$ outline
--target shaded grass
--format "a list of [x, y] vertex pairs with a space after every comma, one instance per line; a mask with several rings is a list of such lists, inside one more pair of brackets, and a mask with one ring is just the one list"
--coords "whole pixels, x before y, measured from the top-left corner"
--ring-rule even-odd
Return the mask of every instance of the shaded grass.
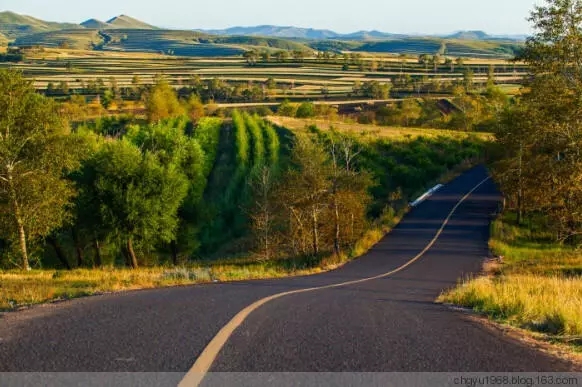
[[566, 246], [560, 245], [552, 241], [552, 236], [543, 225], [540, 218], [529, 221], [526, 225], [516, 226], [514, 214], [509, 213], [492, 223], [490, 246], [492, 250], [500, 259], [501, 263], [489, 266], [488, 276], [465, 281], [456, 288], [443, 294], [438, 301], [467, 307], [484, 314], [497, 321], [534, 332], [544, 334], [547, 339], [573, 344], [577, 350], [582, 350], [582, 253]]

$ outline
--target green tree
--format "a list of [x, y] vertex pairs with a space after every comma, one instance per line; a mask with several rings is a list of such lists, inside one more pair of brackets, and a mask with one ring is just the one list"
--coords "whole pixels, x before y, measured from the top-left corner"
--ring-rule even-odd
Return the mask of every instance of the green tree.
[[420, 118], [422, 113], [422, 109], [417, 100], [410, 98], [402, 101], [401, 107], [401, 111], [400, 113], [403, 120], [404, 126], [408, 126]]
[[299, 105], [299, 106], [296, 113], [296, 117], [299, 118], [310, 118], [315, 116], [315, 105], [311, 102], [304, 102]]
[[582, 42], [582, 0], [546, 0], [544, 4], [535, 8], [530, 17], [535, 32], [528, 40], [518, 59], [523, 60], [528, 66], [527, 88], [515, 107], [511, 110], [497, 134], [503, 156], [497, 170], [504, 189], [510, 198], [514, 198], [512, 206], [527, 216], [528, 212], [541, 213], [547, 216], [559, 240], [579, 243], [582, 232], [582, 160], [582, 125], [579, 118], [582, 113]]
[[146, 107], [146, 114], [149, 122], [157, 122], [163, 119], [177, 117], [185, 113], [184, 109], [178, 99], [176, 92], [170, 85], [166, 79], [162, 77], [158, 77], [155, 84], [146, 97], [145, 105]]
[[91, 177], [88, 188], [95, 196], [101, 222], [103, 226], [124, 242], [128, 266], [135, 268], [139, 266], [136, 250], [136, 244], [145, 249], [150, 248], [160, 242], [170, 242], [175, 239], [179, 223], [178, 210], [186, 196], [188, 189], [187, 179], [180, 171], [178, 166], [171, 164], [164, 167], [155, 153], [148, 151], [143, 152], [135, 145], [126, 140], [120, 140], [105, 144], [95, 156], [86, 163], [86, 175]]
[[70, 217], [69, 207], [75, 195], [74, 186], [62, 175], [78, 168], [80, 157], [83, 153], [83, 143], [79, 137], [70, 135], [59, 116], [56, 104], [37, 94], [32, 84], [24, 79], [21, 73], [2, 70], [0, 74], [0, 208], [0, 223], [3, 237], [18, 246], [20, 259], [19, 266], [26, 271], [30, 269], [28, 250], [29, 243], [50, 234], [65, 223]]

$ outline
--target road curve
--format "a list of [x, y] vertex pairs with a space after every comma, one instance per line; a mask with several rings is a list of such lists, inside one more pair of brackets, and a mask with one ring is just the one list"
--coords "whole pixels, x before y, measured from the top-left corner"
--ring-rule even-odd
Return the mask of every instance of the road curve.
[[[286, 292], [311, 288], [328, 287], [314, 292], [292, 294], [272, 300], [250, 313], [233, 332], [210, 365], [210, 371], [273, 372], [325, 372], [494, 371], [500, 372], [533, 371], [559, 372], [572, 370], [570, 364], [537, 351], [469, 320], [464, 315], [432, 302], [442, 290], [455, 285], [459, 278], [479, 271], [482, 262], [488, 255], [487, 245], [490, 217], [499, 202], [499, 194], [491, 180], [487, 180], [460, 204], [460, 200], [487, 178], [487, 171], [481, 166], [459, 177], [413, 211], [381, 242], [365, 256], [335, 271], [315, 276], [224, 284], [216, 284], [134, 292], [81, 299], [2, 315], [0, 319], [0, 372], [174, 372], [186, 374], [218, 332], [246, 307], [267, 297]], [[381, 276], [405, 265], [425, 250], [432, 240], [433, 245], [411, 265], [389, 276]], [[352, 284], [336, 287], [328, 286], [347, 282]], [[359, 280], [379, 277], [365, 282]]]

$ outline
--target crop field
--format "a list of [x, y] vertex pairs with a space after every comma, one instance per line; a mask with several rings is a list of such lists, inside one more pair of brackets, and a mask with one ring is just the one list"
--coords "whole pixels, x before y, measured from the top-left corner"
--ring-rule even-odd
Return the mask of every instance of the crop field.
[[[299, 61], [290, 59], [280, 62], [274, 60], [262, 61], [250, 65], [240, 56], [233, 56], [239, 49], [232, 45], [232, 52], [214, 52], [212, 58], [204, 58], [202, 53], [174, 51], [174, 55], [167, 55], [167, 49], [153, 49], [149, 52], [130, 52], [144, 49], [140, 46], [132, 47], [132, 35], [122, 36], [116, 31], [106, 31], [112, 39], [107, 48], [115, 51], [100, 51], [76, 49], [39, 48], [27, 50], [25, 62], [16, 64], [0, 63], [0, 68], [9, 67], [21, 70], [28, 78], [33, 79], [36, 89], [45, 90], [51, 82], [54, 86], [65, 81], [69, 90], [82, 90], [87, 83], [101, 79], [107, 86], [114, 80], [119, 87], [130, 87], [137, 78], [140, 85], [153, 84], [155, 76], [164, 75], [173, 87], [178, 88], [187, 85], [196, 77], [203, 81], [216, 79], [235, 84], [263, 86], [269, 79], [275, 84], [269, 92], [270, 98], [276, 100], [306, 98], [314, 100], [345, 100], [355, 98], [352, 92], [357, 85], [373, 81], [383, 84], [394, 84], [396, 79], [407, 77], [410, 83], [408, 92], [414, 92], [419, 85], [451, 83], [461, 81], [466, 70], [473, 71], [473, 80], [477, 86], [486, 83], [491, 65], [494, 70], [496, 84], [502, 84], [508, 93], [517, 94], [525, 68], [520, 64], [509, 64], [506, 60], [470, 59], [462, 66], [439, 65], [435, 67], [418, 64], [418, 58], [383, 54], [363, 56], [359, 64], [347, 63], [342, 56], [325, 61], [314, 58], [306, 58]], [[176, 40], [159, 39], [165, 43], [179, 45], [188, 40], [188, 50], [206, 50], [210, 44], [190, 41], [200, 38], [196, 32], [171, 35]], [[83, 45], [89, 45], [95, 37], [96, 31], [84, 30]], [[148, 31], [152, 36], [152, 42], [166, 31]], [[43, 33], [56, 37], [63, 32], [57, 31]]]

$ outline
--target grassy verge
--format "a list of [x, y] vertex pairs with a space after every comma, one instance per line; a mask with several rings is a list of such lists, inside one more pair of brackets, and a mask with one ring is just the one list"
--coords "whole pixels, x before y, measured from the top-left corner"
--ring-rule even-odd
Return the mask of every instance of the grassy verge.
[[[270, 261], [258, 261], [252, 257], [193, 263], [184, 267], [166, 267], [142, 268], [135, 270], [119, 268], [85, 269], [78, 269], [70, 271], [48, 270], [35, 270], [29, 273], [17, 270], [0, 270], [0, 311], [11, 311], [24, 307], [53, 301], [70, 299], [106, 293], [220, 282], [266, 279], [273, 279], [316, 274], [336, 269], [353, 260], [364, 255], [374, 246], [395, 226], [399, 223], [405, 212], [404, 210], [394, 215], [390, 215], [378, 220], [373, 227], [368, 230], [350, 251], [340, 257], [330, 256], [285, 259]], [[471, 163], [464, 163], [442, 176], [439, 181], [446, 183], [471, 167]]]
[[251, 258], [233, 259], [204, 263], [195, 263], [185, 267], [172, 267], [142, 268], [135, 270], [114, 268], [92, 269], [79, 269], [70, 271], [40, 270], [25, 272], [16, 270], [0, 271], [0, 311], [9, 311], [32, 305], [55, 301], [113, 292], [219, 282], [264, 279], [271, 279], [316, 274], [335, 269], [364, 254], [382, 239], [392, 226], [399, 222], [400, 217], [395, 217], [391, 225], [371, 229], [366, 233], [349, 254], [341, 257], [329, 256], [314, 258], [285, 259], [265, 262], [257, 261]]
[[503, 259], [486, 264], [487, 276], [467, 281], [456, 288], [442, 295], [438, 301], [471, 308], [477, 312], [482, 313], [496, 321], [533, 332], [540, 338], [572, 345], [575, 351], [582, 351], [582, 252], [553, 243], [550, 235], [535, 221], [517, 227], [513, 214], [507, 214], [493, 223], [490, 245], [494, 253]]

